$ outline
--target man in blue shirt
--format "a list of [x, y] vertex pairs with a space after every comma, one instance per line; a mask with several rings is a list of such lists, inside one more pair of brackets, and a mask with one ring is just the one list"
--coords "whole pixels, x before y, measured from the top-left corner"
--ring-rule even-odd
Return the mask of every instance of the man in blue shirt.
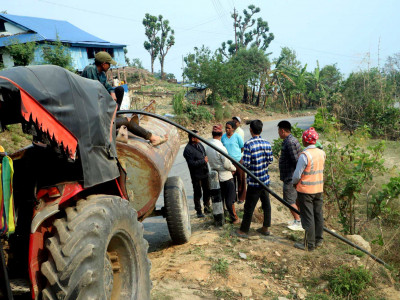
[[[233, 121], [228, 121], [225, 128], [227, 133], [222, 136], [221, 141], [227, 150], [229, 155], [233, 157], [236, 161], [242, 163], [242, 154], [243, 150], [244, 142], [241, 136], [237, 133], [235, 133], [236, 126]], [[237, 170], [234, 175], [234, 180], [237, 187], [238, 193], [239, 204], [243, 203], [246, 197], [246, 176], [244, 171], [239, 168], [236, 164], [234, 164]]]
[[[244, 146], [243, 165], [247, 168], [262, 182], [266, 185], [269, 185], [270, 181], [268, 171], [268, 166], [272, 163], [273, 159], [272, 151], [270, 143], [260, 137], [261, 131], [262, 133], [263, 123], [259, 120], [255, 120], [250, 123], [250, 131], [252, 138], [246, 142]], [[250, 228], [252, 216], [258, 200], [261, 199], [264, 216], [263, 227], [256, 229], [259, 233], [266, 236], [270, 235], [269, 228], [271, 225], [271, 208], [269, 196], [269, 193], [263, 188], [252, 178], [248, 176], [247, 181], [248, 184], [243, 218], [240, 229], [235, 233], [240, 237], [247, 237]]]

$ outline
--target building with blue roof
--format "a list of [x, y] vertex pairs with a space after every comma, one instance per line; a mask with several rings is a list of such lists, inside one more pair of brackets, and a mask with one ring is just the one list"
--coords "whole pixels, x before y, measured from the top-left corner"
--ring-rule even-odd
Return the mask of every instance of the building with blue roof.
[[26, 43], [34, 40], [38, 46], [35, 50], [33, 64], [43, 64], [44, 62], [42, 57], [43, 47], [51, 47], [51, 42], [55, 42], [58, 38], [69, 50], [71, 54], [73, 62], [73, 68], [81, 72], [87, 64], [94, 63], [94, 54], [100, 51], [107, 51], [117, 63], [117, 67], [126, 66], [124, 51], [123, 48], [127, 45], [112, 43], [92, 35], [66, 21], [48, 19], [33, 17], [4, 14], [0, 14], [0, 61], [6, 68], [14, 66], [13, 58], [4, 50], [4, 47], [13, 43]]

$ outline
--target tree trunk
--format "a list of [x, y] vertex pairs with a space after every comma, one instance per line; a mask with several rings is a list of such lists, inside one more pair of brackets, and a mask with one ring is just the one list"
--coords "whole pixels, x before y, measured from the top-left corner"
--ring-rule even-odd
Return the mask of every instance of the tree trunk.
[[255, 86], [254, 85], [252, 89], [251, 104], [255, 103], [254, 102], [255, 90]]
[[155, 59], [153, 56], [151, 59], [151, 74], [155, 75], [154, 74], [154, 63]]
[[247, 85], [244, 85], [244, 92], [243, 96], [242, 103], [247, 103], [248, 99], [248, 96]]
[[164, 80], [165, 80], [164, 67], [164, 58], [163, 56], [161, 60], [160, 58], [161, 72], [161, 79]]

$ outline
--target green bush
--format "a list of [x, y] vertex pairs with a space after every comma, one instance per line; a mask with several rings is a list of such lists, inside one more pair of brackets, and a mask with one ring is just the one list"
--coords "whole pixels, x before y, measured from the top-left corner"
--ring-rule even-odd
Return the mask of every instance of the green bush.
[[215, 113], [215, 119], [216, 121], [220, 121], [223, 120], [224, 114], [223, 108], [220, 106], [218, 107], [217, 107], [214, 109]]
[[197, 106], [192, 104], [189, 104], [185, 105], [183, 110], [184, 112], [191, 121], [211, 121], [213, 118], [213, 116], [208, 109], [202, 106]]
[[381, 190], [376, 193], [372, 196], [371, 205], [369, 209], [369, 214], [370, 218], [381, 217], [385, 224], [397, 224], [400, 222], [399, 220], [400, 212], [395, 209], [391, 206], [395, 200], [399, 198], [400, 192], [400, 173], [399, 176], [390, 178], [388, 183], [383, 185], [382, 186]]
[[311, 126], [315, 128], [317, 132], [323, 132], [330, 128], [338, 123], [337, 119], [330, 114], [326, 108], [318, 108], [317, 113], [315, 116], [314, 122], [315, 123]]
[[69, 48], [62, 43], [57, 35], [56, 41], [50, 44], [44, 45], [42, 49], [43, 50], [42, 57], [45, 63], [48, 64], [56, 65], [67, 69], [71, 71], [74, 71], [72, 64], [73, 60]]
[[184, 92], [182, 91], [173, 96], [173, 109], [176, 115], [180, 115], [183, 113], [184, 107]]
[[363, 201], [362, 193], [364, 188], [370, 185], [373, 179], [385, 171], [383, 155], [385, 147], [384, 141], [371, 146], [365, 147], [364, 144], [368, 142], [368, 128], [363, 127], [355, 131], [349, 138], [347, 142], [339, 142], [338, 131], [331, 134], [324, 134], [328, 141], [324, 149], [327, 158], [325, 162], [324, 173], [324, 192], [326, 196], [325, 203], [329, 205], [335, 205], [338, 210], [339, 218], [339, 222], [343, 225], [342, 231], [347, 234], [355, 234], [357, 222], [356, 221], [362, 211], [357, 209]]
[[348, 266], [342, 266], [335, 269], [326, 276], [329, 282], [329, 287], [333, 294], [342, 297], [357, 297], [363, 289], [365, 289], [370, 283], [372, 279], [372, 275], [368, 270], [363, 267], [352, 268]]
[[9, 44], [5, 45], [6, 52], [8, 52], [13, 59], [15, 67], [16, 66], [24, 66], [28, 65], [33, 61], [34, 57], [34, 52], [37, 46], [35, 42], [29, 42], [22, 44], [20, 43], [18, 39], [14, 39], [10, 40]]
[[231, 118], [232, 117], [232, 113], [230, 108], [226, 106], [225, 105], [225, 109], [223, 111], [223, 117], [227, 119], [227, 118]]

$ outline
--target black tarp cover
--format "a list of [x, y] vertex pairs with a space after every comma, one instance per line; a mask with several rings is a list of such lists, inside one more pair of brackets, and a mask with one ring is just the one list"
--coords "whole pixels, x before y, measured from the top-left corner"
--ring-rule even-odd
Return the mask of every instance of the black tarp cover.
[[83, 78], [60, 67], [49, 65], [41, 66], [17, 67], [0, 71], [0, 91], [2, 95], [7, 90], [17, 92], [20, 97], [13, 97], [12, 101], [21, 101], [21, 114], [27, 121], [27, 115], [35, 121], [41, 130], [46, 132], [61, 145], [71, 158], [75, 158], [76, 140], [79, 160], [82, 165], [84, 181], [84, 187], [90, 187], [117, 178], [119, 174], [116, 158], [115, 135], [115, 126], [113, 122], [116, 112], [116, 104], [101, 83], [97, 81]]

